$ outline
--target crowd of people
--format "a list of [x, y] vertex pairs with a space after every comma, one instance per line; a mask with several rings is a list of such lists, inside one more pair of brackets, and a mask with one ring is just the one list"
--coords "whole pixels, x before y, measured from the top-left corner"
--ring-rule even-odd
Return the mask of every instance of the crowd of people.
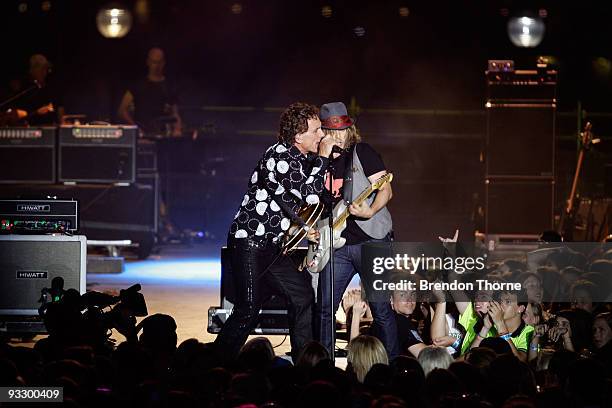
[[[400, 355], [391, 359], [382, 343], [361, 318], [368, 315], [368, 304], [356, 290], [348, 291], [342, 303], [348, 316], [349, 338], [346, 370], [335, 367], [326, 347], [315, 341], [306, 343], [292, 361], [276, 354], [269, 340], [262, 337], [252, 339], [242, 346], [236, 358], [228, 359], [219, 353], [214, 343], [205, 344], [193, 338], [177, 344], [176, 323], [171, 316], [159, 314], [148, 316], [138, 326], [135, 319], [115, 319], [109, 314], [78, 313], [78, 294], [67, 293], [61, 302], [50, 305], [45, 315], [49, 336], [37, 342], [34, 348], [10, 346], [4, 338], [0, 348], [1, 386], [63, 386], [67, 406], [113, 406], [304, 407], [604, 407], [612, 405], [612, 316], [609, 303], [597, 303], [606, 282], [602, 272], [612, 261], [612, 250], [592, 256], [554, 256], [534, 272], [528, 272], [528, 263], [512, 259], [490, 265], [487, 272], [491, 279], [507, 279], [510, 275], [523, 276], [527, 293], [468, 293], [473, 302], [451, 301], [439, 294], [428, 299], [409, 291], [395, 291], [390, 302], [397, 320]], [[127, 336], [124, 342], [114, 346], [105, 335], [112, 326]], [[570, 294], [571, 302], [538, 302], [537, 299], [550, 299], [550, 290]], [[114, 315], [134, 315], [124, 301]]]

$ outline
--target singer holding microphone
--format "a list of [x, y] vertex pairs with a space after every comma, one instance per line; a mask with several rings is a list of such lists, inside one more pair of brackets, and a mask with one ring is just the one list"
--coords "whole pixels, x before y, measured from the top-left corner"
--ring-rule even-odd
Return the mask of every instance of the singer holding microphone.
[[[353, 119], [349, 116], [345, 105], [341, 102], [333, 102], [322, 105], [320, 112], [321, 125], [326, 137], [331, 136], [338, 146], [342, 148], [342, 153], [332, 153], [332, 161], [331, 184], [328, 178], [324, 184], [327, 189], [331, 185], [331, 194], [324, 194], [325, 198], [331, 196], [331, 204], [324, 201], [327, 211], [343, 200], [350, 204], [349, 209], [350, 215], [341, 236], [346, 239], [345, 245], [334, 249], [333, 259], [320, 274], [317, 308], [319, 340], [332, 354], [335, 347], [332, 340], [332, 318], [335, 324], [335, 315], [343, 295], [353, 276], [358, 273], [364, 281], [364, 273], [372, 273], [361, 269], [361, 249], [366, 242], [389, 242], [391, 238], [392, 226], [391, 216], [386, 206], [392, 197], [391, 185], [387, 183], [366, 200], [359, 205], [354, 204], [353, 200], [372, 183], [388, 173], [380, 155], [368, 143], [362, 143]], [[369, 304], [374, 320], [370, 331], [381, 340], [387, 350], [389, 361], [399, 354], [396, 320], [388, 299], [384, 301], [370, 301]], [[333, 287], [333, 306], [331, 303], [331, 270], [330, 265], [332, 261], [334, 266]]]
[[[299, 271], [291, 259], [281, 252], [281, 243], [301, 205], [318, 203], [324, 188], [324, 180], [333, 146], [338, 144], [332, 137], [324, 138], [319, 117], [319, 109], [315, 106], [299, 102], [291, 105], [281, 114], [278, 141], [266, 150], [251, 175], [246, 193], [231, 225], [228, 235], [228, 245], [235, 293], [233, 310], [215, 341], [216, 346], [225, 358], [234, 359], [253, 328], [257, 325], [261, 306], [272, 294], [281, 293], [286, 295], [289, 305], [289, 319], [292, 356], [295, 361], [301, 348], [313, 339], [312, 312], [314, 301], [314, 291], [307, 273]], [[314, 241], [318, 240], [318, 232], [312, 228], [308, 233], [308, 239]]]

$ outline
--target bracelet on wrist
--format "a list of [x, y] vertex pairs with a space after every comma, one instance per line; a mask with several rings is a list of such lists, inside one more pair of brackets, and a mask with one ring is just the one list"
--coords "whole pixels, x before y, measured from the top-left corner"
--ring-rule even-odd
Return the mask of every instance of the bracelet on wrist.
[[500, 334], [499, 337], [507, 341], [511, 339], [511, 333], [503, 333], [505, 334]]
[[539, 345], [530, 345], [530, 350], [534, 351], [539, 352]]
[[461, 343], [460, 339], [456, 339], [454, 343], [450, 346], [454, 349], [457, 350], [459, 350]]

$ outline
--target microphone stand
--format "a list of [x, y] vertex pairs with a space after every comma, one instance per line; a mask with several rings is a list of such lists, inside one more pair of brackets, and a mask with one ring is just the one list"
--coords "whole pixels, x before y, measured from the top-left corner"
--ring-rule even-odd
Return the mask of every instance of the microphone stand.
[[38, 81], [34, 81], [34, 84], [25, 89], [13, 96], [0, 103], [0, 108], [1, 108], [28, 93], [34, 90], [34, 89], [41, 88], [41, 86]]
[[329, 238], [330, 245], [329, 276], [330, 282], [328, 286], [330, 290], [330, 296], [331, 322], [329, 329], [331, 330], [331, 352], [330, 356], [333, 364], [335, 364], [335, 351], [336, 329], [336, 312], [334, 302], [334, 284], [335, 276], [334, 253], [334, 237], [333, 220], [334, 216], [333, 183], [333, 176], [335, 168], [333, 156], [333, 150], [330, 155], [329, 172], [329, 189], [328, 191], [330, 199], [330, 210], [328, 218]]

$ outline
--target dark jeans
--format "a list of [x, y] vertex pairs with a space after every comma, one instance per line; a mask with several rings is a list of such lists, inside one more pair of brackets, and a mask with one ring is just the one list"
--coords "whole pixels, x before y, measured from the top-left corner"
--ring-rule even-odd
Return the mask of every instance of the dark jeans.
[[[317, 326], [320, 342], [332, 353], [333, 347], [331, 340], [331, 321], [340, 304], [342, 297], [352, 278], [357, 272], [364, 281], [363, 274], [368, 272], [361, 270], [361, 254], [362, 244], [346, 245], [334, 251], [334, 286], [333, 309], [330, 304], [331, 278], [330, 264], [326, 265], [320, 275], [318, 289], [317, 315], [318, 317]], [[373, 316], [372, 332], [381, 340], [387, 351], [390, 360], [396, 357], [399, 353], [397, 327], [394, 313], [390, 306], [390, 299], [383, 302], [368, 302]], [[377, 243], [381, 240], [372, 240]]]
[[298, 271], [296, 266], [288, 256], [280, 256], [270, 268], [266, 270], [278, 253], [278, 247], [270, 243], [262, 243], [247, 238], [231, 240], [228, 244], [231, 254], [232, 277], [235, 289], [235, 302], [233, 310], [214, 342], [221, 350], [226, 358], [235, 358], [251, 331], [258, 323], [260, 310], [264, 302], [273, 294], [283, 294], [287, 297], [290, 338], [293, 358], [296, 358], [298, 353], [305, 344], [313, 339], [312, 331], [313, 327], [312, 312], [314, 301], [314, 292], [308, 273]]

